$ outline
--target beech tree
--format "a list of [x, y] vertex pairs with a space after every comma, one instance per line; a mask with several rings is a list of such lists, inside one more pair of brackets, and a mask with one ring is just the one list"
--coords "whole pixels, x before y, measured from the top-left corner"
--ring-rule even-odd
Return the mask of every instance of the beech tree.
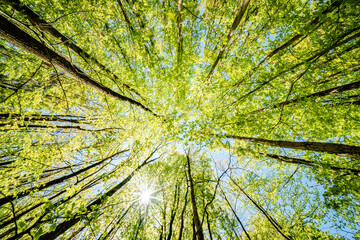
[[4, 0], [0, 5], [0, 239], [165, 239], [360, 239], [360, 233], [360, 84], [359, 80], [360, 40], [360, 6], [357, 1], [232, 0], [228, 1], [207, 0], [125, 1]]

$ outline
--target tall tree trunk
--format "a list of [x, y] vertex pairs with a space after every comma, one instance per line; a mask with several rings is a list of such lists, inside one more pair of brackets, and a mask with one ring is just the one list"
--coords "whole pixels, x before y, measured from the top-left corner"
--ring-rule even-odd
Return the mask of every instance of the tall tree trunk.
[[315, 93], [305, 96], [295, 99], [285, 101], [275, 105], [268, 107], [256, 110], [247, 114], [251, 115], [254, 115], [259, 113], [262, 112], [281, 107], [291, 104], [300, 102], [301, 101], [314, 98], [327, 96], [340, 93], [346, 91], [348, 91], [360, 88], [360, 81], [356, 81], [358, 82], [355, 82], [340, 86], [325, 90]]
[[18, 47], [24, 50], [50, 64], [51, 64], [69, 75], [81, 83], [86, 85], [97, 91], [121, 101], [126, 102], [139, 107], [148, 112], [158, 117], [158, 115], [140, 103], [132, 99], [122, 95], [114, 91], [98, 82], [94, 80], [89, 76], [62, 56], [50, 49], [28, 34], [6, 19], [0, 15], [0, 35], [6, 40]]
[[139, 93], [126, 84], [121, 82], [119, 78], [110, 70], [104, 65], [100, 63], [100, 62], [74, 43], [73, 41], [62, 34], [49, 23], [41, 19], [41, 17], [39, 16], [29, 8], [22, 3], [18, 0], [5, 0], [8, 4], [15, 8], [18, 11], [25, 14], [27, 18], [33, 25], [38, 27], [44, 32], [50, 35], [59, 40], [66, 46], [67, 46], [75, 52], [86, 61], [93, 63], [99, 67], [102, 70], [111, 76], [115, 80], [119, 82], [122, 86], [135, 93], [139, 96]]
[[[47, 214], [51, 212], [51, 210], [47, 207], [46, 207], [38, 218], [35, 223], [33, 223], [30, 227], [18, 234], [10, 238], [7, 239], [10, 240], [14, 240], [19, 239], [26, 234], [30, 234], [32, 229], [36, 228], [37, 226]], [[65, 203], [68, 202], [75, 197], [85, 190], [90, 188], [94, 186], [100, 179], [97, 179], [97, 180], [89, 182], [84, 186], [77, 192], [71, 196], [67, 198], [63, 198], [54, 203], [52, 207], [56, 208]], [[62, 193], [67, 191], [63, 190]], [[85, 179], [86, 177], [81, 180], [81, 181]]]
[[351, 173], [355, 175], [356, 176], [360, 177], [360, 170], [345, 168], [335, 166], [331, 165], [330, 166], [326, 164], [318, 163], [315, 162], [302, 159], [289, 157], [280, 155], [272, 154], [266, 154], [260, 153], [260, 154], [265, 156], [266, 157], [274, 159], [280, 161], [288, 163], [305, 165], [307, 166], [323, 168], [341, 172], [346, 173]]
[[287, 236], [283, 233], [282, 228], [278, 223], [278, 222], [274, 220], [262, 206], [261, 206], [246, 193], [230, 176], [231, 181], [237, 186], [240, 190], [255, 206], [259, 211], [261, 211], [268, 220], [273, 226], [285, 239], [289, 240], [292, 238], [288, 236]]
[[120, 7], [126, 23], [127, 23], [128, 26], [131, 32], [134, 32], [134, 28], [131, 23], [127, 13], [124, 7], [123, 1], [121, 0], [117, 0], [118, 3]]
[[[359, 32], [349, 37], [346, 37], [349, 35], [359, 30], [360, 26], [349, 30], [340, 36], [339, 36], [337, 41], [336, 41], [330, 46], [322, 50], [317, 51], [314, 55], [310, 57], [305, 60], [294, 65], [289, 68], [282, 71], [278, 73], [274, 76], [272, 77], [268, 80], [261, 83], [257, 87], [245, 94], [238, 98], [239, 99], [234, 102], [238, 102], [241, 101], [260, 89], [274, 80], [280, 76], [305, 64], [306, 63], [310, 64], [310, 65], [315, 62], [321, 57], [325, 55], [331, 51], [332, 50], [353, 40], [359, 37], [360, 37], [360, 33]], [[239, 86], [240, 82], [239, 82], [235, 84], [235, 86]], [[360, 43], [358, 41], [355, 45]]]
[[69, 240], [74, 240], [77, 235], [84, 230], [87, 226], [82, 226], [82, 227], [78, 229], [73, 231], [72, 235], [67, 239]]
[[223, 189], [220, 186], [220, 188], [227, 203], [233, 213], [235, 217], [239, 223], [244, 232], [249, 240], [251, 240], [251, 239], [243, 224], [233, 208], [226, 195]]
[[[106, 199], [111, 197], [112, 196], [132, 179], [132, 178], [141, 168], [150, 163], [154, 161], [155, 160], [149, 160], [155, 152], [156, 150], [155, 151], [151, 153], [149, 157], [145, 160], [122, 181], [114, 187], [102, 195], [86, 207], [87, 211], [91, 212], [98, 208], [102, 203], [106, 201]], [[76, 215], [70, 219], [65, 221], [58, 225], [54, 231], [43, 234], [39, 239], [40, 240], [53, 240], [57, 238], [59, 236], [64, 233], [70, 228], [76, 224], [81, 220], [80, 216]]]
[[133, 204], [131, 204], [122, 215], [118, 220], [116, 223], [111, 229], [102, 239], [103, 240], [105, 240], [109, 238], [113, 231], [115, 231], [116, 234], [116, 230], [115, 230], [116, 228], [127, 214], [129, 211], [133, 206]]
[[183, 42], [182, 31], [182, 24], [181, 15], [183, 0], [178, 0], [177, 11], [178, 9], [177, 20], [177, 58], [178, 64], [181, 64], [182, 60], [182, 46]]
[[187, 159], [188, 171], [190, 190], [191, 202], [192, 206], [194, 222], [196, 229], [197, 240], [204, 240], [204, 237], [200, 220], [196, 204], [196, 198], [193, 181], [191, 173], [190, 159], [188, 154], [186, 155]]
[[[26, 214], [43, 205], [46, 202], [41, 202], [37, 204], [20, 213], [15, 216], [17, 218], [15, 219], [20, 219], [22, 217]], [[13, 218], [10, 219], [2, 222], [1, 221], [0, 228], [1, 229], [2, 229], [13, 222], [14, 222]], [[47, 199], [50, 200], [55, 199], [57, 197], [66, 192], [66, 190], [62, 190], [49, 198]]]
[[[302, 37], [307, 36], [304, 34], [297, 34], [281, 46], [277, 48], [267, 55], [253, 70], [254, 71], [259, 67], [262, 65], [272, 57], [281, 51], [285, 49], [294, 43]], [[339, 7], [341, 3], [337, 1], [335, 1], [325, 10], [322, 13], [321, 11], [321, 15], [324, 15], [333, 11]], [[307, 24], [307, 28], [312, 27], [313, 27], [319, 24], [320, 20], [320, 18], [319, 16], [317, 17], [309, 23]]]
[[[136, 31], [131, 22], [127, 11], [126, 11], [123, 0], [117, 0], [118, 3], [120, 7], [126, 23], [127, 23], [128, 26], [131, 34], [135, 34], [136, 32]], [[144, 47], [147, 53], [150, 54], [151, 52], [148, 46], [144, 43]], [[142, 29], [144, 27], [144, 23], [140, 20], [139, 21], [140, 29]], [[150, 38], [150, 42], [153, 43], [153, 41], [151, 37]], [[134, 13], [134, 10], [131, 11]], [[136, 12], [135, 15], [137, 15]], [[141, 30], [140, 32], [141, 35]]]
[[72, 173], [72, 174], [67, 175], [50, 181], [37, 187], [34, 187], [16, 194], [14, 195], [5, 197], [0, 199], [0, 206], [1, 206], [16, 199], [23, 197], [35, 190], [38, 191], [42, 190], [54, 185], [64, 182], [64, 181], [80, 174], [101, 164], [105, 162], [105, 161], [113, 157], [130, 150], [123, 150], [121, 151], [116, 153], [93, 164], [89, 166]]
[[188, 191], [188, 187], [187, 187], [184, 199], [185, 199], [184, 201], [184, 205], [181, 213], [180, 226], [179, 232], [179, 236], [178, 240], [181, 240], [182, 238], [184, 226], [184, 217], [187, 205], [188, 199], [187, 200]]
[[173, 206], [172, 206], [170, 219], [169, 226], [169, 231], [168, 235], [167, 240], [171, 240], [173, 229], [173, 225], [177, 211], [179, 203], [180, 186], [181, 185], [177, 182], [175, 186], [175, 190], [174, 197]]
[[[6, 131], [4, 132], [11, 131], [17, 131], [26, 130], [30, 128], [37, 129], [53, 129], [60, 130], [69, 129], [78, 131], [91, 132], [111, 131], [120, 130], [125, 130], [122, 128], [112, 128], [94, 129], [90, 129], [84, 128], [80, 126], [70, 125], [72, 126], [66, 125], [60, 125], [52, 124], [46, 125], [34, 124], [30, 124], [26, 123], [24, 124], [17, 124], [18, 129], [12, 129], [11, 127], [2, 129], [0, 129], [0, 131]], [[4, 124], [0, 124], [0, 128], [3, 127], [10, 125], [9, 123], [2, 123]]]
[[14, 119], [18, 120], [31, 121], [53, 121], [60, 122], [79, 123], [83, 123], [83, 122], [85, 118], [81, 116], [67, 115], [51, 115], [43, 114], [35, 115], [37, 114], [29, 115], [24, 115], [13, 113], [4, 113], [0, 114], [0, 121], [10, 121]]
[[[9, 165], [14, 162], [15, 162], [15, 160], [12, 160], [8, 161], [0, 162], [0, 168], [1, 168], [5, 166]], [[1, 157], [3, 157], [2, 155]]]
[[207, 225], [209, 234], [210, 240], [214, 240], [213, 239], [211, 228], [209, 217], [209, 214], [207, 210], [205, 210], [206, 218]]
[[360, 147], [350, 145], [334, 143], [310, 142], [298, 142], [282, 141], [270, 140], [258, 138], [244, 137], [232, 135], [220, 135], [212, 134], [215, 136], [228, 138], [240, 140], [244, 141], [262, 144], [275, 147], [287, 148], [294, 149], [312, 151], [323, 152], [340, 156], [345, 157], [360, 159]]
[[209, 81], [215, 69], [223, 55], [225, 51], [229, 45], [230, 41], [236, 30], [240, 22], [248, 7], [250, 3], [250, 0], [244, 0], [241, 7], [240, 8], [233, 23], [227, 36], [226, 41], [223, 45], [222, 43], [222, 48], [219, 53], [208, 74], [205, 80], [205, 82]]

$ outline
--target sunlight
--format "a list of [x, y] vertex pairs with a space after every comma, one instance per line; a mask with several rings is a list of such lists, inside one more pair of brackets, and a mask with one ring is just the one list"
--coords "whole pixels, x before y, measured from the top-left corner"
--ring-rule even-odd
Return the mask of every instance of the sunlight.
[[146, 189], [141, 192], [139, 200], [140, 200], [140, 203], [145, 205], [150, 203], [151, 197], [152, 199], [152, 193], [153, 193], [150, 189]]

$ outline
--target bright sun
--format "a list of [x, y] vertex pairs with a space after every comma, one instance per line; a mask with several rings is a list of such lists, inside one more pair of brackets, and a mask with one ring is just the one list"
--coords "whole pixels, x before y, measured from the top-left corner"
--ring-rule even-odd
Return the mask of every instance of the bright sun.
[[146, 204], [150, 203], [151, 197], [152, 199], [151, 193], [152, 195], [152, 191], [148, 189], [145, 189], [147, 190], [142, 191], [139, 199], [141, 203], [142, 204]]

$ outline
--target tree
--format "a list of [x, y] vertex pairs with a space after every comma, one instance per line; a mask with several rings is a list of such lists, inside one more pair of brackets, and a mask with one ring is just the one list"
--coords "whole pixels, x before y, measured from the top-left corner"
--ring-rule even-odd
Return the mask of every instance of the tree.
[[122, 1], [82, 1], [69, 3], [62, 0], [3, 0], [0, 6], [0, 239], [7, 239], [198, 239], [360, 239], [359, 213], [360, 209], [360, 135], [359, 48], [360, 44], [359, 7], [357, 1], [263, 1], [237, 0], [225, 1]]

